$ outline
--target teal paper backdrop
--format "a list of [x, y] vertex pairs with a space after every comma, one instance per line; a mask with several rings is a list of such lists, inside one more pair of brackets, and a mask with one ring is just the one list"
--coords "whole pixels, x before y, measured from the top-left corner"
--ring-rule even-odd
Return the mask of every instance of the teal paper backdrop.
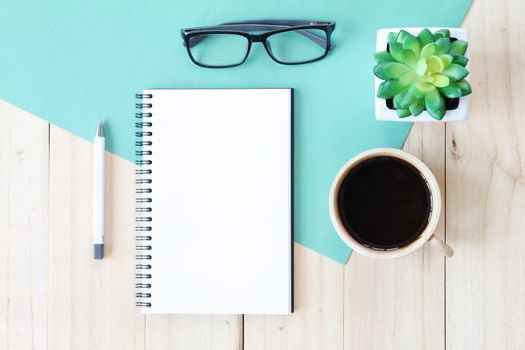
[[[410, 128], [408, 124], [375, 122], [373, 107], [373, 58], [376, 30], [383, 27], [432, 26], [458, 27], [471, 4], [469, 0], [219, 0], [122, 0], [48, 1], [0, 0], [0, 98], [20, 107], [87, 140], [92, 140], [98, 118], [106, 122], [109, 150], [129, 160], [133, 160], [134, 94], [145, 88], [228, 88], [295, 87], [295, 240], [343, 264], [347, 259], [351, 250], [341, 242], [331, 225], [328, 210], [328, 196], [332, 179], [343, 164], [358, 152], [380, 146], [401, 147]], [[272, 61], [260, 45], [255, 45], [246, 63], [240, 67], [220, 70], [200, 68], [191, 63], [182, 44], [179, 32], [182, 27], [211, 25], [226, 21], [258, 18], [333, 20], [338, 22], [332, 40], [338, 46], [323, 61], [301, 66], [283, 66]]]

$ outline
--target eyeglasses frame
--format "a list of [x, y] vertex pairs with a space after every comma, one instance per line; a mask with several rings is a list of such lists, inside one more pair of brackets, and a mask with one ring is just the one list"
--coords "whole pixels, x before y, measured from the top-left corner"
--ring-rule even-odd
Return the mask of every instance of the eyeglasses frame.
[[[336, 47], [331, 42], [331, 35], [335, 28], [335, 22], [312, 21], [301, 21], [293, 20], [289, 23], [298, 22], [310, 23], [311, 24], [297, 25], [290, 25], [286, 28], [276, 29], [260, 34], [252, 34], [248, 32], [239, 30], [215, 29], [221, 27], [235, 26], [262, 23], [265, 21], [250, 21], [225, 23], [217, 26], [197, 27], [193, 28], [181, 29], [181, 35], [190, 58], [193, 63], [201, 67], [208, 68], [229, 68], [238, 66], [243, 64], [248, 57], [251, 50], [252, 44], [258, 42], [262, 43], [267, 53], [273, 61], [283, 65], [298, 65], [310, 63], [321, 60], [326, 57], [329, 51]], [[325, 51], [321, 56], [310, 60], [297, 62], [284, 62], [278, 59], [272, 54], [271, 49], [268, 44], [268, 38], [273, 35], [291, 31], [296, 31], [303, 29], [316, 29], [323, 30], [326, 35]], [[204, 34], [220, 34], [237, 35], [245, 37], [249, 43], [245, 55], [241, 61], [237, 63], [228, 65], [209, 65], [198, 62], [193, 56], [191, 52], [190, 39], [196, 36], [201, 36]], [[282, 26], [286, 24], [275, 24], [275, 26]], [[279, 21], [274, 21], [278, 23], [282, 22], [285, 23], [288, 21]], [[265, 25], [272, 25], [267, 23]]]

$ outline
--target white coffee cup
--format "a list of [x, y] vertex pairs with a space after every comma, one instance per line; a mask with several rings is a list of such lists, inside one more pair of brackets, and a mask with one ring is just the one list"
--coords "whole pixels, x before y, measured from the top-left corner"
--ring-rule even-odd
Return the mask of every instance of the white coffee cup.
[[[406, 152], [397, 149], [385, 148], [378, 148], [363, 152], [353, 158], [345, 164], [336, 176], [332, 185], [329, 202], [330, 214], [333, 224], [340, 238], [350, 247], [355, 251], [368, 257], [380, 259], [389, 259], [405, 256], [413, 252], [428, 242], [444, 255], [450, 258], [453, 254], [453, 249], [434, 234], [436, 228], [440, 217], [442, 203], [440, 190], [436, 179], [428, 167], [420, 160], [414, 156]], [[426, 181], [430, 194], [431, 209], [429, 218], [426, 226], [419, 236], [409, 243], [401, 247], [387, 250], [372, 248], [362, 244], [349, 233], [343, 224], [339, 213], [338, 202], [338, 196], [341, 185], [343, 181], [350, 172], [355, 167], [365, 161], [377, 157], [391, 157], [400, 159], [410, 164], [418, 170], [420, 174]]]

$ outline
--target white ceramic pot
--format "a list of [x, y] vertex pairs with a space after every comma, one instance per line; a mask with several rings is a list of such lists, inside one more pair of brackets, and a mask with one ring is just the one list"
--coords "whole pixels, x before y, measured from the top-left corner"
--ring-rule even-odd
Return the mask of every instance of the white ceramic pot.
[[[445, 122], [465, 120], [467, 118], [469, 109], [469, 95], [460, 98], [458, 109], [452, 110], [447, 110], [444, 117], [441, 121], [432, 118], [425, 110], [417, 117], [412, 116], [404, 118], [399, 118], [395, 110], [387, 108], [385, 100], [377, 97], [377, 91], [382, 80], [376, 77], [375, 78], [375, 115], [377, 120], [387, 121], [408, 122]], [[413, 28], [390, 28], [378, 30], [376, 42], [376, 52], [385, 51], [387, 47], [387, 43], [388, 33], [393, 32], [398, 32], [402, 29], [416, 36], [425, 27], [415, 27]], [[464, 56], [470, 59], [470, 44], [467, 29], [460, 28], [436, 27], [427, 28], [432, 32], [442, 29], [449, 29], [451, 37], [469, 42], [469, 46]], [[470, 62], [465, 66], [470, 72]], [[464, 79], [470, 82], [470, 74]]]

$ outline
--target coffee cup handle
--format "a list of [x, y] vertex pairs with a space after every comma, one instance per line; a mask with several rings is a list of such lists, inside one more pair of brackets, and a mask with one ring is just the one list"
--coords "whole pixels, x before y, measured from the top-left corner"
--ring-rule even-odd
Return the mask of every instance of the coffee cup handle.
[[453, 248], [448, 245], [441, 239], [435, 235], [433, 234], [430, 238], [428, 242], [441, 253], [445, 256], [447, 257], [451, 257], [453, 256], [454, 252]]

